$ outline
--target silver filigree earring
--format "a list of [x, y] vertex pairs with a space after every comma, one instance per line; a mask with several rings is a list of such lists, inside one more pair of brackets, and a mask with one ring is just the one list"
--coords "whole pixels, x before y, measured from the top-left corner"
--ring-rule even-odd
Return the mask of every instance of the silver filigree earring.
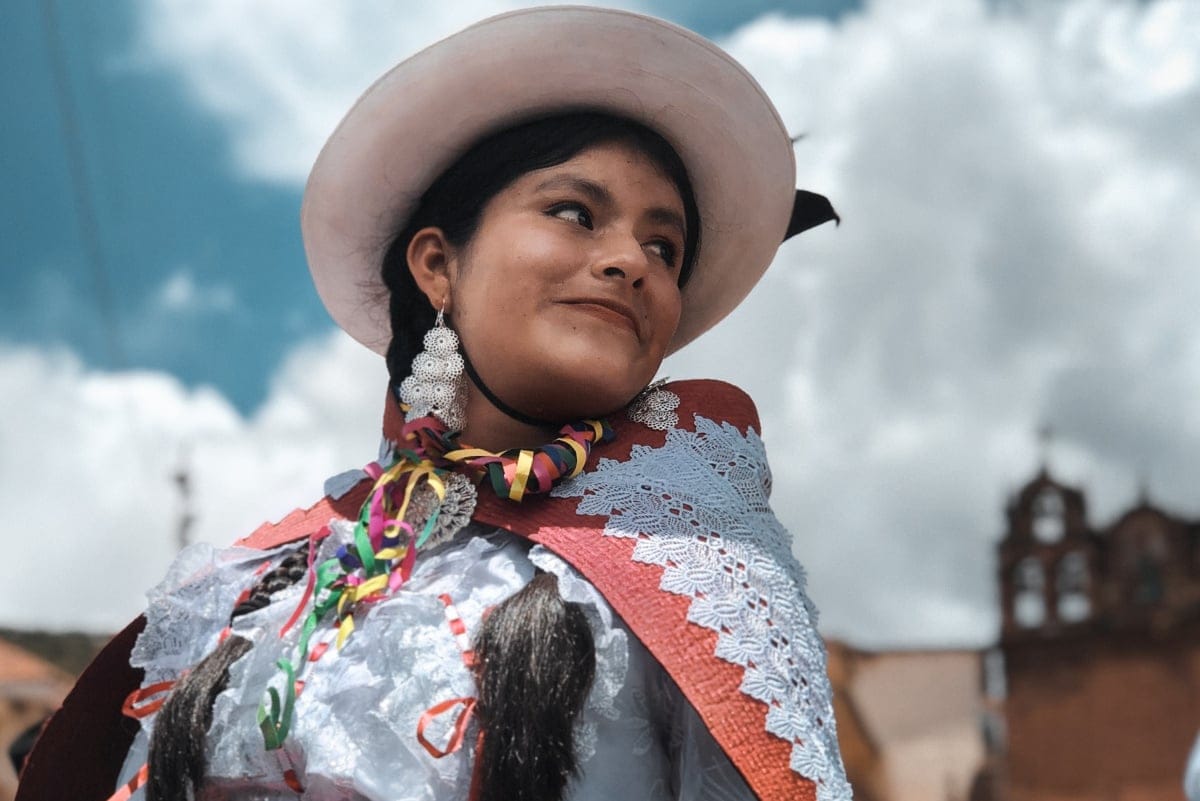
[[416, 355], [412, 364], [411, 373], [400, 385], [400, 399], [410, 407], [405, 417], [408, 421], [432, 414], [440, 419], [449, 429], [460, 431], [465, 425], [466, 389], [463, 358], [459, 352], [459, 338], [454, 330], [444, 324], [444, 305], [437, 315], [434, 327], [426, 333], [423, 340], [424, 350]]
[[676, 411], [681, 402], [678, 394], [662, 388], [670, 379], [663, 378], [645, 387], [629, 405], [626, 410], [627, 417], [631, 420], [642, 424], [653, 430], [665, 431], [675, 428], [680, 420]]

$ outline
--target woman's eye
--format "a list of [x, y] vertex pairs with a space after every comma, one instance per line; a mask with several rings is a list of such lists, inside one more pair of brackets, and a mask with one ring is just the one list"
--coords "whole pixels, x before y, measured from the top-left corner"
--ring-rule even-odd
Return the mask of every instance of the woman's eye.
[[593, 224], [590, 213], [581, 205], [574, 203], [568, 203], [564, 204], [559, 204], [550, 210], [550, 215], [569, 221], [574, 222], [588, 229], [593, 229]]
[[660, 258], [669, 266], [674, 267], [676, 260], [676, 248], [672, 243], [660, 240], [649, 243], [648, 247], [654, 250]]

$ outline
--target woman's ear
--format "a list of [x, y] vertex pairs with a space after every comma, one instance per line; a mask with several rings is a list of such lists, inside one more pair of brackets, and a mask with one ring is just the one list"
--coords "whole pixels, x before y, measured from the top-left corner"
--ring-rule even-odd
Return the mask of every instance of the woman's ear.
[[418, 288], [427, 298], [434, 309], [444, 309], [449, 313], [451, 298], [451, 282], [449, 265], [453, 254], [453, 248], [440, 228], [430, 226], [418, 230], [410, 241], [406, 254], [408, 267]]

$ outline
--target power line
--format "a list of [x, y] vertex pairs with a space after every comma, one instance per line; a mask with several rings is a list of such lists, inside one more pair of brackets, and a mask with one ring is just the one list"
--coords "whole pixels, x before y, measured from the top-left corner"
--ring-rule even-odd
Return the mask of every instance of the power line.
[[191, 543], [191, 532], [196, 520], [196, 516], [192, 507], [192, 470], [188, 451], [184, 448], [181, 452], [178, 465], [172, 474], [173, 479], [179, 492], [180, 503], [176, 526], [176, 537], [178, 550], [183, 550]]
[[[127, 363], [123, 350], [107, 266], [104, 256], [83, 140], [76, 110], [75, 98], [62, 30], [53, 0], [41, 0], [40, 4], [47, 49], [50, 57], [54, 86], [64, 138], [66, 162], [71, 182], [73, 203], [85, 257], [93, 277], [95, 296], [110, 366], [114, 368], [126, 367]], [[192, 509], [192, 470], [185, 451], [179, 467], [171, 474], [180, 494], [180, 504], [175, 533], [177, 544], [181, 548], [189, 544], [196, 517]], [[126, 412], [135, 429], [141, 428], [140, 421], [130, 397], [125, 395]], [[150, 464], [144, 449], [136, 448], [145, 475], [150, 476]]]
[[44, 30], [65, 144], [67, 166], [72, 186], [72, 200], [86, 260], [91, 270], [95, 289], [95, 299], [98, 308], [110, 365], [115, 368], [125, 367], [126, 362], [121, 346], [113, 297], [102, 247], [88, 176], [85, 153], [75, 108], [74, 95], [62, 40], [60, 25], [53, 0], [42, 0], [41, 7]]

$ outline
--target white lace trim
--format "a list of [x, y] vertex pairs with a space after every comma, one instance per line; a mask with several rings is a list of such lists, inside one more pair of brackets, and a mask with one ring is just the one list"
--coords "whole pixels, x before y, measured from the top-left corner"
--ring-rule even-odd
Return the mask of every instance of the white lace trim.
[[663, 567], [661, 589], [691, 598], [688, 620], [719, 633], [715, 656], [744, 668], [741, 692], [768, 705], [765, 730], [791, 743], [790, 769], [817, 784], [817, 801], [850, 801], [852, 796], [838, 748], [824, 645], [816, 630], [816, 611], [805, 594], [805, 573], [790, 551], [790, 536], [769, 508], [770, 474], [762, 442], [752, 428], [744, 438], [735, 427], [695, 415], [695, 432], [673, 428], [661, 448], [635, 445], [627, 462], [601, 459], [597, 468], [557, 487], [552, 495], [580, 498], [577, 514], [608, 517], [604, 535], [638, 540], [632, 559]]
[[146, 625], [131, 652], [130, 664], [145, 671], [144, 685], [172, 680], [192, 667], [215, 648], [219, 633], [230, 622], [230, 614], [240, 593], [253, 583], [255, 573], [260, 570], [265, 557], [272, 562], [292, 546], [270, 552], [233, 546], [219, 550], [206, 543], [195, 543], [180, 552], [162, 581], [147, 593]]

